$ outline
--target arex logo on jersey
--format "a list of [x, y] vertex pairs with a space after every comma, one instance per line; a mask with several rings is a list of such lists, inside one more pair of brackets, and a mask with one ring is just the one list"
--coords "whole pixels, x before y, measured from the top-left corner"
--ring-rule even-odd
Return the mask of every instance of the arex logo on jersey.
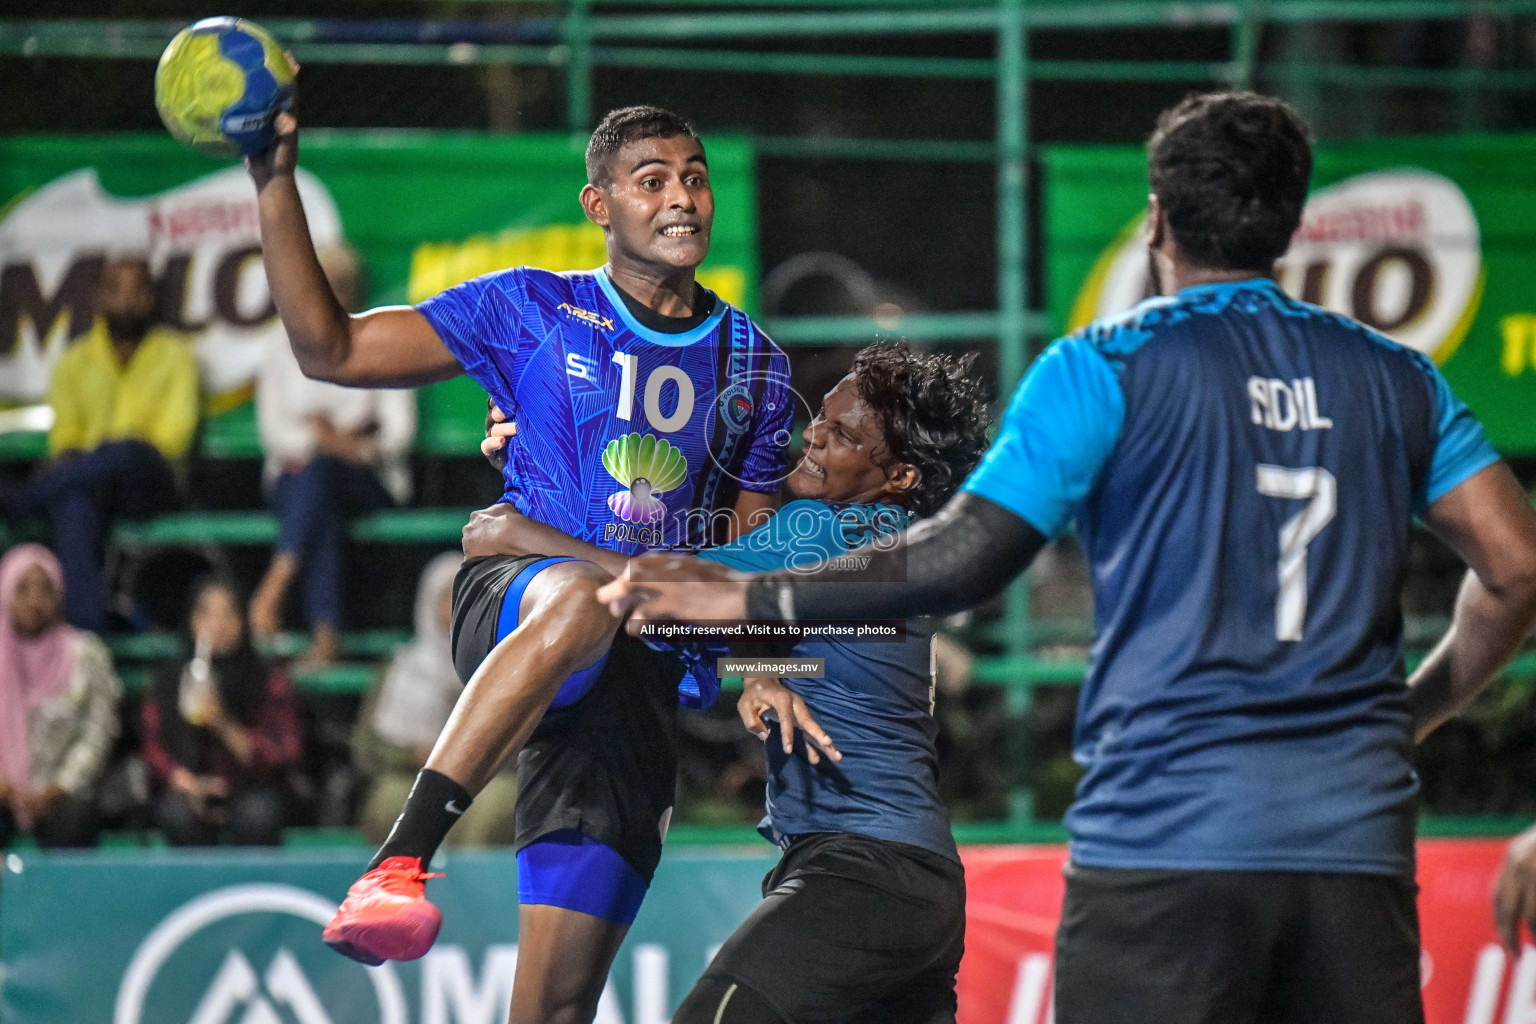
[[569, 303], [560, 303], [557, 309], [569, 317], [578, 321], [610, 331], [615, 327], [613, 320], [595, 312], [574, 306]]

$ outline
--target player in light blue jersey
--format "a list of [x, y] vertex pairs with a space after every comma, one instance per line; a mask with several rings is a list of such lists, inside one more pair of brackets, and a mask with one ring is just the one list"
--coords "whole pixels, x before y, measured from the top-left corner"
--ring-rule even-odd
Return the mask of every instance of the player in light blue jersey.
[[[309, 376], [353, 386], [413, 386], [467, 373], [525, 427], [524, 439], [505, 466], [506, 499], [522, 513], [548, 523], [563, 541], [544, 553], [576, 557], [547, 562], [518, 581], [529, 619], [572, 634], [586, 628], [606, 646], [618, 622], [568, 611], [597, 608], [590, 594], [607, 577], [590, 558], [708, 539], [717, 509], [743, 524], [776, 506], [791, 421], [787, 359], [745, 315], [696, 282], [712, 229], [713, 201], [704, 149], [690, 123], [657, 107], [633, 107], [611, 112], [595, 130], [587, 151], [588, 184], [579, 195], [585, 216], [604, 230], [609, 263], [591, 272], [559, 274], [521, 266], [468, 281], [415, 307], [387, 307], [348, 317], [331, 294], [315, 257], [293, 175], [297, 160], [297, 122], [285, 113], [274, 147], [248, 164], [257, 188], [263, 251], [272, 294], [300, 365]], [[579, 821], [601, 864], [622, 863], [648, 880], [670, 812], [675, 761], [672, 745], [680, 683], [693, 700], [709, 698], [686, 683], [679, 658], [622, 637], [601, 666], [555, 661], [557, 687], [529, 690], [523, 676], [460, 659], [467, 687], [387, 841], [324, 934], [333, 947], [364, 962], [420, 957], [434, 940], [441, 917], [422, 897], [425, 867], [437, 845], [480, 788], [530, 735], [551, 703], [583, 707], [597, 717], [566, 739], [556, 780], [541, 772], [551, 821]], [[538, 981], [518, 985], [518, 1021], [589, 1021], [623, 928], [542, 905], [524, 913], [519, 960]], [[455, 633], [489, 603], [475, 598], [514, 581], [494, 578], [497, 567], [466, 564], [455, 587]], [[602, 791], [581, 757], [598, 746], [639, 766], [624, 794]], [[610, 738], [603, 715], [632, 727]], [[558, 682], [579, 669], [592, 669], [561, 693]], [[519, 814], [539, 787], [527, 779]]]
[[[1536, 513], [1430, 359], [1348, 319], [1287, 297], [1271, 277], [1299, 222], [1312, 162], [1306, 126], [1284, 103], [1251, 94], [1194, 96], [1162, 115], [1150, 143], [1149, 255], [1158, 297], [1056, 342], [1035, 363], [1011, 402], [997, 440], [960, 495], [892, 552], [871, 551], [869, 572], [752, 579], [659, 558], [642, 559], [601, 594], [618, 614], [642, 600], [646, 616], [783, 620], [949, 613], [995, 595], [1051, 539], [1074, 523], [1093, 573], [1096, 636], [1078, 710], [1074, 753], [1086, 772], [1066, 821], [1072, 838], [1066, 902], [1057, 941], [1054, 1018], [1060, 1024], [1422, 1021], [1414, 865], [1414, 742], [1467, 704], [1520, 647], [1536, 619]], [[1412, 522], [1418, 518], [1470, 565], [1448, 634], [1412, 675], [1403, 673], [1400, 591]]]

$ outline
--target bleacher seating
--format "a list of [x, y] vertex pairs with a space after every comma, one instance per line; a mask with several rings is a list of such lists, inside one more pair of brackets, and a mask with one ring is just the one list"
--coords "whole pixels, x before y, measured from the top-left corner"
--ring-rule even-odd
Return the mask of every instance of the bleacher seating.
[[[260, 545], [274, 542], [277, 535], [276, 521], [270, 513], [263, 511], [195, 511], [168, 515], [145, 521], [120, 523], [114, 530], [113, 542], [124, 550], [181, 545]], [[386, 510], [360, 517], [351, 524], [350, 535], [354, 542], [387, 544], [430, 543], [458, 544], [463, 527], [473, 509], [463, 508], [403, 508]]]
[[[276, 521], [270, 510], [262, 509], [196, 509], [143, 521], [117, 523], [111, 538], [113, 548], [131, 557], [140, 557], [155, 549], [177, 547], [208, 548], [270, 545], [277, 537]], [[478, 458], [478, 443], [483, 434], [485, 393], [466, 376], [418, 390], [417, 452], [433, 458]], [[410, 637], [407, 631], [383, 629], [344, 633], [342, 640], [342, 662], [319, 669], [294, 669], [294, 682], [302, 692], [313, 694], [359, 695], [375, 682], [381, 662]], [[386, 510], [355, 519], [349, 533], [354, 543], [378, 545], [426, 544], [455, 547], [472, 508], [416, 507]], [[249, 400], [203, 419], [197, 450], [198, 458], [210, 462], [255, 461], [262, 457], [254, 403]], [[137, 694], [148, 686], [156, 663], [175, 657], [182, 640], [174, 633], [152, 632], [107, 636], [126, 689]], [[47, 431], [32, 429], [0, 429], [0, 462], [29, 463], [47, 455]], [[289, 632], [262, 646], [266, 654], [281, 658], [297, 655], [308, 646], [308, 636]], [[13, 540], [0, 525], [0, 548]]]

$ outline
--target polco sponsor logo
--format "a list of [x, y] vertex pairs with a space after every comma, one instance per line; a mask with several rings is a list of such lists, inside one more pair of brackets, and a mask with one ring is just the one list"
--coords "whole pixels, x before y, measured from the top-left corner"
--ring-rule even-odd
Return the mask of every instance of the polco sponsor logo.
[[[1311, 195], [1290, 248], [1279, 265], [1279, 282], [1289, 294], [1352, 317], [1443, 363], [1454, 352], [1469, 328], [1481, 298], [1483, 274], [1479, 224], [1463, 191], [1451, 179], [1422, 169], [1408, 168], [1359, 174], [1321, 189]], [[1073, 303], [1069, 327], [1074, 330], [1095, 319], [1126, 310], [1150, 295], [1143, 220], [1139, 218], [1101, 255]]]

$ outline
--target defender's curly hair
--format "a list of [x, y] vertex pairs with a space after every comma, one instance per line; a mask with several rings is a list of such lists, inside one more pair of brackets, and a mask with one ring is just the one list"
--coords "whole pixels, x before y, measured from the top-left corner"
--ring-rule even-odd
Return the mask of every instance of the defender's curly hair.
[[1242, 91], [1192, 95], [1161, 114], [1148, 144], [1150, 188], [1163, 207], [1175, 240], [1190, 260], [1208, 269], [1267, 272], [1287, 248], [1300, 222], [1313, 161], [1307, 124], [1296, 111], [1278, 99]]
[[909, 462], [921, 472], [921, 483], [911, 495], [910, 511], [919, 515], [931, 514], [944, 505], [979, 462], [988, 445], [989, 414], [983, 386], [971, 374], [975, 353], [958, 358], [946, 354], [914, 351], [904, 344], [868, 346], [856, 353], [851, 371], [860, 397], [878, 415], [887, 447], [882, 462]]

